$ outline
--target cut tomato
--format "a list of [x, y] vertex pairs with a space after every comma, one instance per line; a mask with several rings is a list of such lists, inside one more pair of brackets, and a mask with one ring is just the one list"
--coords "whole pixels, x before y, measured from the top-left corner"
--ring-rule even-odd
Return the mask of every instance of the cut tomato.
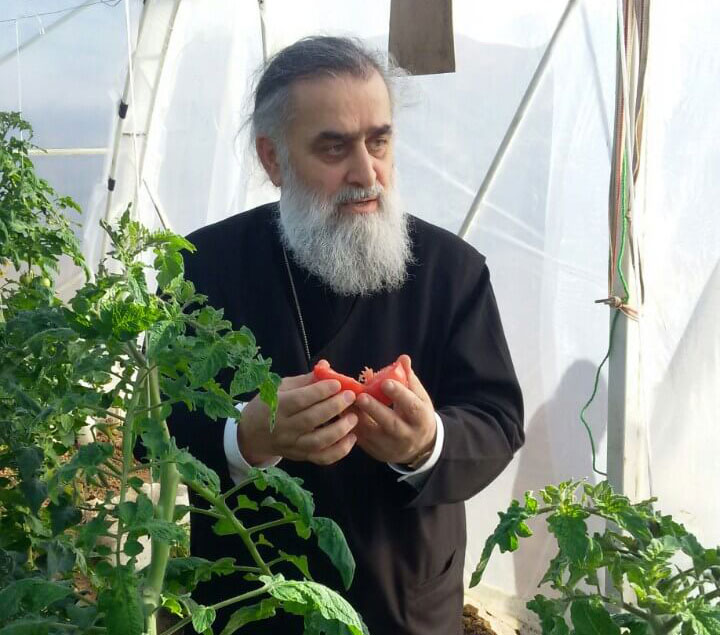
[[382, 390], [382, 384], [387, 380], [393, 380], [398, 382], [407, 387], [408, 383], [407, 373], [399, 360], [377, 371], [373, 371], [370, 369], [366, 369], [361, 377], [364, 383], [364, 392], [370, 395], [385, 405], [390, 405], [392, 401]]
[[361, 394], [364, 390], [364, 386], [356, 380], [350, 377], [334, 371], [327, 360], [320, 360], [314, 367], [313, 374], [316, 381], [325, 380], [336, 380], [340, 382], [341, 386], [341, 390], [351, 390], [357, 395]]
[[360, 381], [334, 371], [327, 360], [320, 360], [315, 366], [313, 370], [315, 381], [330, 379], [339, 380], [342, 390], [352, 390], [357, 396], [365, 392], [385, 405], [389, 405], [393, 402], [382, 390], [382, 383], [387, 380], [394, 380], [407, 387], [408, 383], [407, 373], [399, 360], [385, 367], [378, 371], [374, 371], [367, 366], [360, 375]]

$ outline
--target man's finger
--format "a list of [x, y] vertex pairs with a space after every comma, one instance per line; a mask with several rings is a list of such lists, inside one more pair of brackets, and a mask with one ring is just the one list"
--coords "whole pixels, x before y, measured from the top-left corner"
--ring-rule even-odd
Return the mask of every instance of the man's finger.
[[330, 465], [342, 459], [351, 451], [357, 440], [356, 434], [350, 432], [335, 444], [319, 452], [308, 455], [308, 460], [313, 463], [320, 465]]
[[393, 406], [407, 416], [403, 417], [407, 423], [411, 424], [418, 419], [427, 405], [411, 388], [407, 388], [400, 383], [392, 380], [388, 380], [383, 383], [381, 387], [383, 391], [393, 402]]
[[431, 399], [424, 387], [412, 368], [411, 360], [410, 356], [403, 354], [398, 359], [406, 372], [408, 379], [408, 386], [410, 390], [423, 400], [431, 404]]
[[297, 448], [310, 453], [316, 453], [329, 447], [335, 444], [348, 434], [358, 424], [358, 416], [353, 413], [348, 413], [324, 427], [318, 428], [299, 437], [296, 444]]
[[310, 385], [314, 382], [314, 376], [313, 371], [305, 374], [294, 376], [288, 376], [283, 378], [278, 388], [279, 392], [287, 391]]
[[356, 401], [357, 407], [371, 418], [379, 428], [392, 435], [399, 435], [408, 427], [397, 414], [391, 409], [369, 395], [364, 394], [359, 396]]
[[323, 380], [306, 385], [303, 385], [291, 390], [286, 391], [278, 397], [282, 400], [283, 412], [288, 416], [292, 416], [311, 407], [316, 404], [323, 401], [336, 394], [341, 390], [341, 385], [339, 381], [335, 380]]
[[[325, 398], [323, 400], [317, 401], [308, 407], [297, 411], [294, 416], [289, 417], [291, 424], [301, 431], [310, 431], [334, 418], [344, 412], [355, 400], [355, 394], [351, 391], [347, 390]], [[302, 389], [308, 391], [315, 386]]]

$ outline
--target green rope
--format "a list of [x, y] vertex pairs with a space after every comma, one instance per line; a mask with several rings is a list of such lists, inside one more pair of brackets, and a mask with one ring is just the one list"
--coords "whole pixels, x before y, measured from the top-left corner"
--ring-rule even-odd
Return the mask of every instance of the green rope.
[[[622, 263], [626, 246], [629, 221], [627, 210], [628, 206], [627, 176], [628, 168], [627, 153], [623, 149], [621, 173], [621, 197], [622, 227], [619, 253], [615, 264], [618, 275], [623, 287], [624, 295], [622, 300], [624, 304], [628, 302], [630, 297], [629, 289], [622, 270]], [[594, 472], [606, 478], [608, 473], [600, 471], [596, 466], [596, 447], [594, 437], [584, 415], [596, 396], [601, 372], [611, 353], [614, 334], [620, 311], [616, 309], [610, 328], [608, 349], [596, 372], [592, 394], [580, 413], [580, 419], [586, 430], [589, 438], [592, 454], [592, 468]]]
[[616, 269], [624, 290], [623, 303], [627, 303], [629, 299], [629, 289], [622, 270], [622, 261], [625, 253], [628, 225], [628, 218], [627, 211], [628, 207], [627, 190], [627, 154], [623, 152], [621, 179], [621, 200], [622, 222], [621, 244], [616, 264]]
[[580, 419], [586, 430], [589, 438], [592, 454], [592, 470], [596, 473], [607, 478], [607, 473], [600, 470], [596, 467], [596, 449], [594, 437], [588, 423], [585, 418], [585, 413], [594, 400], [597, 393], [601, 372], [603, 367], [609, 358], [612, 346], [614, 332], [620, 312], [616, 311], [610, 328], [609, 343], [607, 352], [599, 365], [595, 375], [593, 391], [590, 397], [582, 409], [580, 415]]

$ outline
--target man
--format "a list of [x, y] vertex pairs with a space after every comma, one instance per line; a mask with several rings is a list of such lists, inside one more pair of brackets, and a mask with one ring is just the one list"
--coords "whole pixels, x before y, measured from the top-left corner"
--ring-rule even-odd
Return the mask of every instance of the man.
[[[251, 466], [277, 465], [302, 479], [315, 498], [317, 514], [332, 517], [343, 529], [357, 563], [355, 581], [346, 595], [374, 635], [458, 635], [461, 631], [465, 534], [464, 501], [484, 488], [503, 470], [523, 441], [522, 400], [502, 330], [484, 258], [456, 236], [403, 213], [395, 190], [391, 96], [388, 77], [374, 57], [349, 39], [318, 37], [301, 40], [272, 58], [257, 86], [253, 122], [257, 153], [271, 181], [281, 189], [281, 201], [235, 216], [190, 235], [198, 251], [186, 260], [187, 275], [236, 328], [246, 324], [254, 333], [264, 355], [273, 358], [273, 369], [282, 376], [276, 427], [270, 432], [267, 409], [257, 396], [246, 404], [239, 419], [216, 426], [196, 413], [175, 412], [171, 424], [178, 443], [219, 472], [227, 488]], [[366, 395], [357, 398], [334, 381], [312, 382], [311, 366], [324, 357], [339, 371], [354, 376], [366, 365], [377, 369], [400, 357], [409, 375], [409, 387], [390, 381], [382, 388], [395, 404], [390, 408]], [[278, 530], [268, 536], [275, 546], [291, 553], [308, 553], [313, 578], [342, 591], [339, 579], [326, 558], [292, 533]], [[212, 519], [193, 517], [191, 549], [195, 555], [213, 558], [243, 554], [243, 546], [211, 533]], [[198, 599], [209, 604], [238, 593], [240, 581], [220, 578], [199, 589]], [[303, 631], [296, 618], [281, 618], [242, 632], [295, 634]]]

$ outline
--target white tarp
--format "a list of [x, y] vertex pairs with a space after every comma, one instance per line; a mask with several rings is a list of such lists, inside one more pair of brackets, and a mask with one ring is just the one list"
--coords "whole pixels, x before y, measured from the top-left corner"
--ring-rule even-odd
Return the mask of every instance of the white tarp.
[[[607, 213], [615, 81], [616, 5], [604, 0], [584, 0], [573, 10], [534, 101], [466, 239], [487, 255], [509, 342], [526, 399], [527, 445], [498, 480], [468, 504], [468, 572], [473, 568], [502, 508], [525, 491], [572, 476], [593, 479], [589, 445], [578, 416], [591, 391], [597, 364], [607, 352], [608, 311], [593, 301], [607, 296]], [[720, 125], [714, 115], [720, 66], [713, 30], [720, 21], [720, 7], [710, 0], [688, 4], [654, 3], [651, 21], [645, 160], [638, 210], [646, 303], [641, 324], [642, 364], [636, 371], [649, 419], [653, 491], [665, 512], [675, 514], [710, 545], [720, 536], [720, 499], [715, 492], [720, 470], [714, 456], [720, 437], [717, 424], [720, 344], [716, 317], [720, 305], [720, 218], [715, 210], [720, 169]], [[262, 61], [261, 21], [255, 0], [182, 0], [167, 54], [147, 144], [144, 180], [176, 231], [184, 233], [277, 196], [263, 180], [240, 126], [247, 115], [252, 72]], [[564, 0], [498, 2], [454, 1], [457, 73], [401, 80], [397, 121], [400, 188], [410, 212], [457, 232], [566, 4]], [[127, 66], [124, 2], [108, 1], [91, 6], [20, 53], [20, 74], [15, 54], [0, 65], [0, 109], [16, 109], [20, 100], [44, 147], [109, 145]], [[310, 33], [351, 34], [386, 49], [390, 0], [265, 0], [265, 27], [270, 52]], [[37, 164], [60, 191], [75, 196], [87, 210], [84, 231], [86, 254], [98, 256], [97, 221], [104, 212], [109, 158], [43, 157]], [[553, 546], [541, 533], [516, 555], [493, 558], [486, 582], [513, 596], [532, 596]], [[607, 381], [602, 374], [598, 394], [587, 415], [598, 443], [598, 465], [604, 469]], [[67, 7], [68, 0], [5, 0], [0, 7], [0, 20]], [[0, 57], [16, 50], [15, 22], [0, 22]], [[141, 193], [137, 212], [150, 225], [158, 222], [147, 193]], [[18, 21], [21, 42], [39, 33], [37, 18]], [[130, 0], [134, 29], [142, 3]], [[59, 16], [41, 17], [46, 29]]]

